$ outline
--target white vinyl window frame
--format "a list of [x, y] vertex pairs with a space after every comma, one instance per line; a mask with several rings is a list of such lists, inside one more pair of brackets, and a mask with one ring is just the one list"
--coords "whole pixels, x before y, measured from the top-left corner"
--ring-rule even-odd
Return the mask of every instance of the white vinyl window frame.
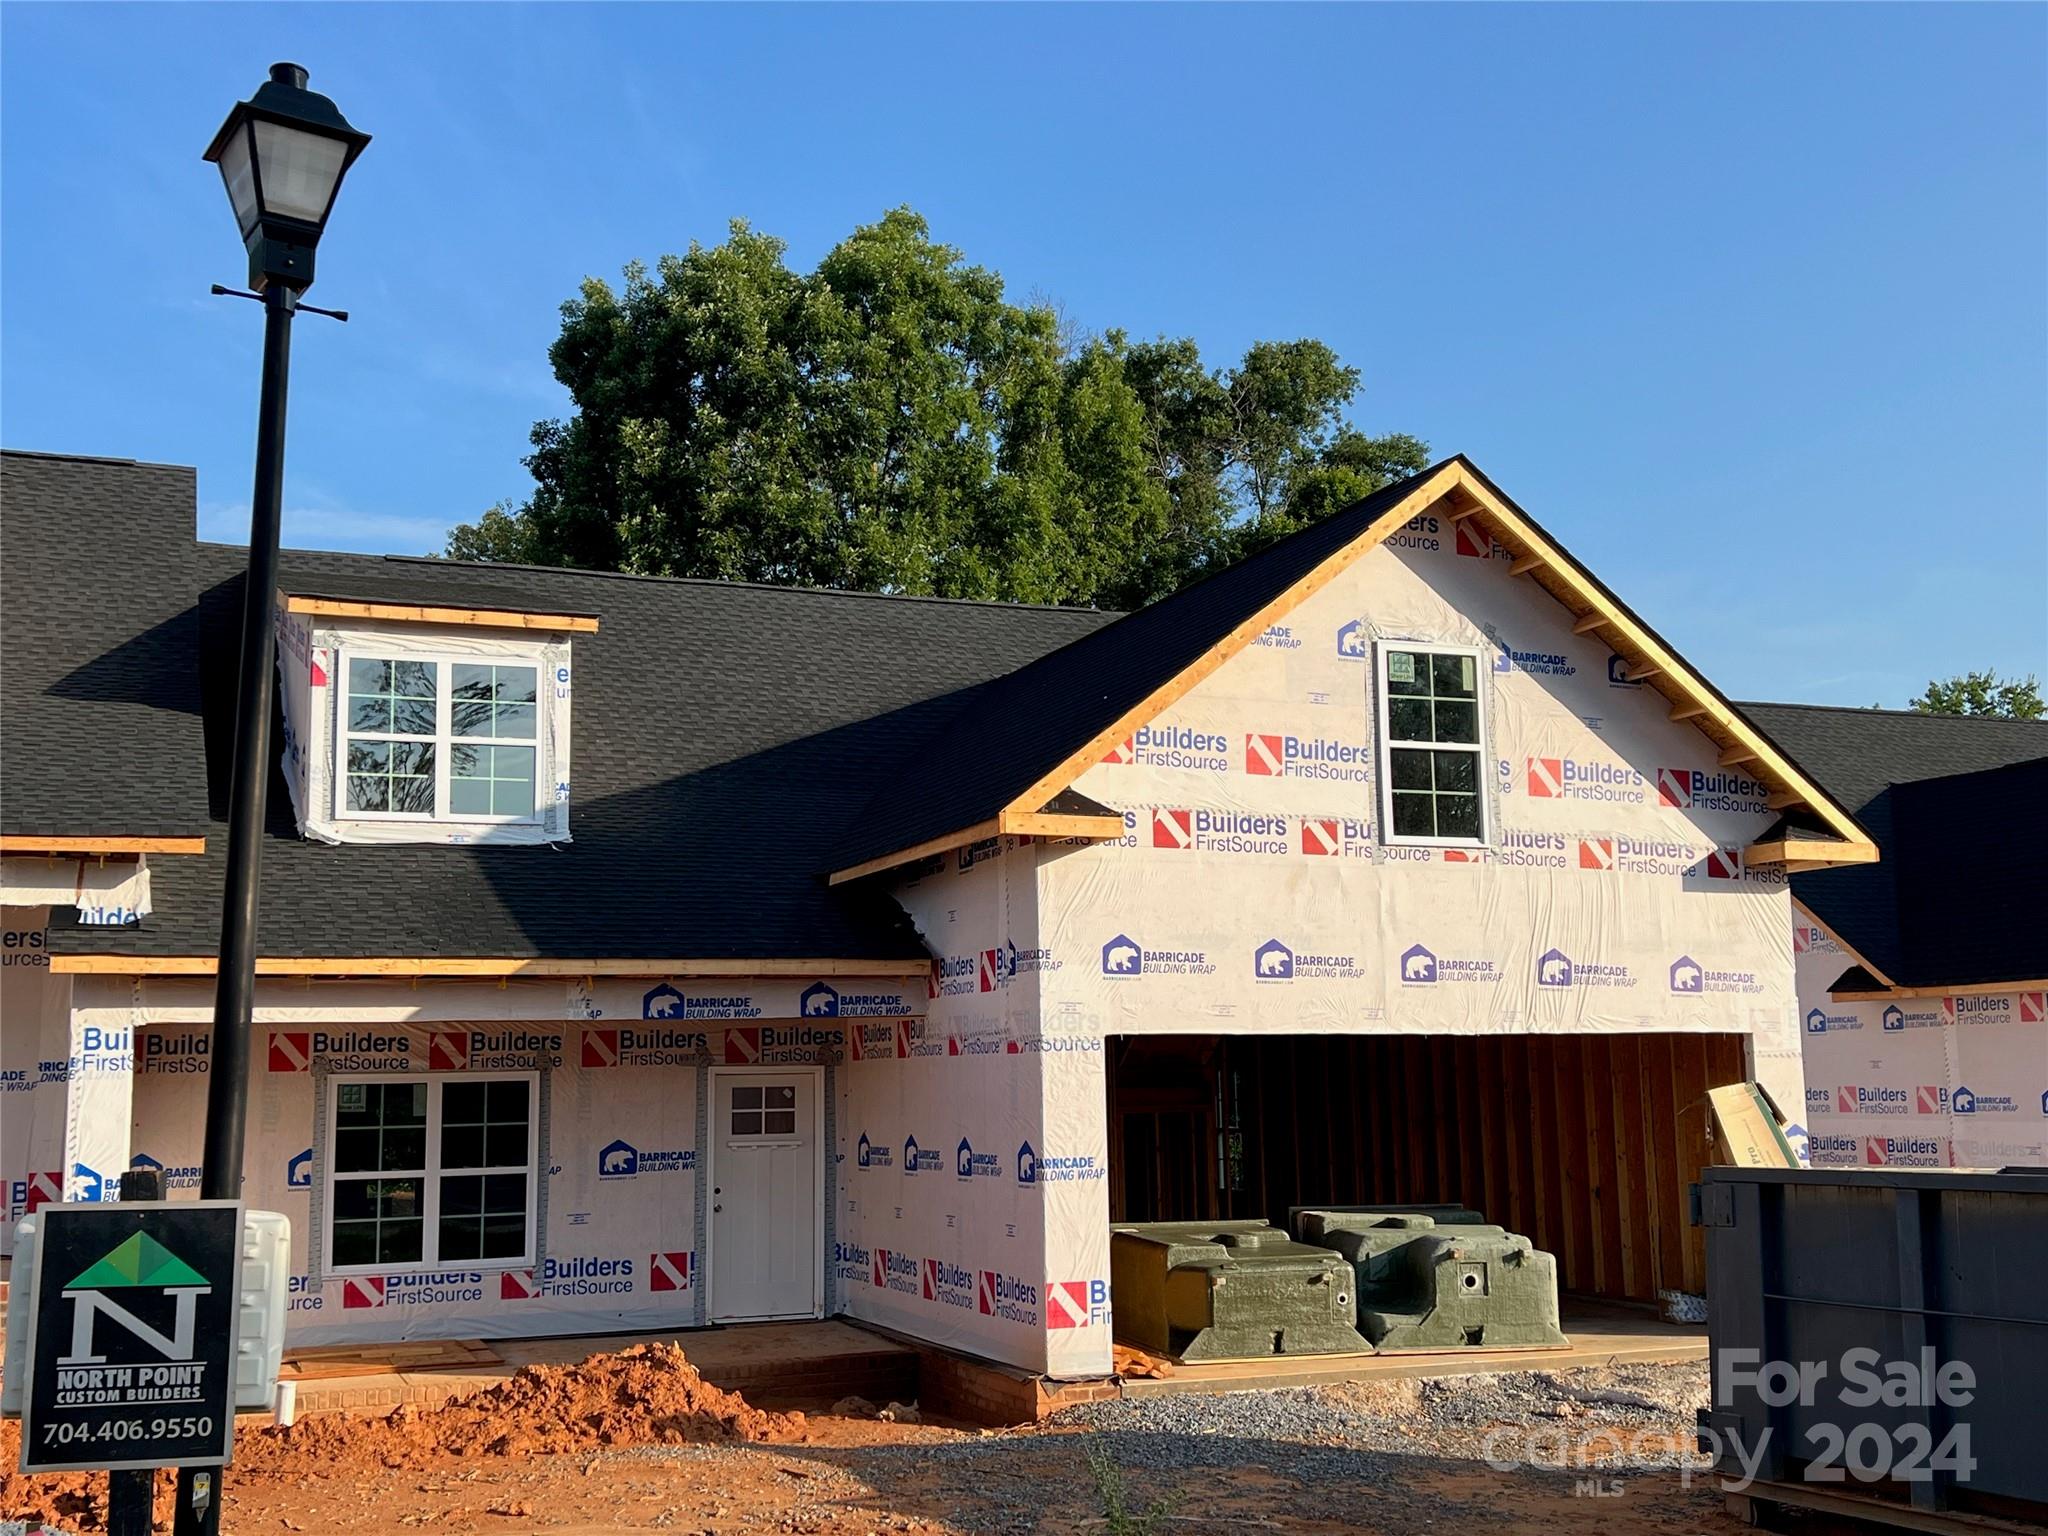
[[[1410, 639], [1382, 639], [1375, 642], [1374, 669], [1377, 720], [1375, 762], [1379, 785], [1380, 841], [1386, 845], [1458, 848], [1485, 848], [1493, 845], [1494, 830], [1490, 786], [1488, 674], [1482, 649], [1474, 646]], [[1421, 741], [1394, 737], [1392, 732], [1389, 662], [1395, 652], [1466, 658], [1473, 664], [1476, 743]], [[1393, 753], [1396, 749], [1469, 752], [1473, 755], [1479, 832], [1474, 838], [1399, 834], [1394, 829]]]
[[[323, 1274], [336, 1277], [422, 1273], [453, 1269], [484, 1272], [532, 1267], [537, 1261], [536, 1223], [539, 1179], [539, 1072], [514, 1072], [352, 1074], [329, 1077], [323, 1104], [323, 1211], [318, 1235]], [[424, 1083], [428, 1092], [424, 1169], [341, 1173], [336, 1170], [335, 1148], [340, 1090], [347, 1086], [401, 1086]], [[416, 1262], [343, 1265], [332, 1262], [336, 1184], [408, 1176], [422, 1180], [422, 1258]], [[446, 1168], [441, 1165], [442, 1090], [448, 1083], [479, 1084], [519, 1080], [528, 1084], [526, 1164]], [[442, 1259], [439, 1255], [440, 1188], [442, 1178], [519, 1174], [526, 1178], [525, 1243], [518, 1257]]]
[[[369, 821], [418, 824], [538, 825], [552, 799], [551, 771], [544, 745], [543, 715], [547, 707], [547, 666], [541, 654], [496, 657], [416, 651], [367, 643], [338, 648], [336, 655], [333, 764], [333, 816], [336, 821]], [[432, 734], [362, 731], [351, 729], [351, 665], [357, 661], [429, 665], [435, 668], [435, 728]], [[349, 749], [351, 742], [427, 744], [435, 749], [433, 805], [429, 812], [357, 809], [349, 804]], [[529, 737], [457, 736], [453, 729], [455, 666], [519, 667], [533, 671], [535, 678], [534, 729]], [[533, 750], [533, 806], [523, 815], [458, 812], [451, 807], [452, 754], [457, 746], [492, 748], [500, 745]]]

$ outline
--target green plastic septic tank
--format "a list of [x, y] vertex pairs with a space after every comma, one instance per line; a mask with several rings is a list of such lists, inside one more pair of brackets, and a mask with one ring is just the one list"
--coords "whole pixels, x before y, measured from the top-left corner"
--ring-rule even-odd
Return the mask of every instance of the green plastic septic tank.
[[1280, 1355], [1368, 1352], [1371, 1347], [1356, 1329], [1352, 1266], [1332, 1250], [1292, 1241], [1285, 1232], [1255, 1219], [1201, 1223], [1177, 1222], [1116, 1225], [1110, 1230], [1114, 1337], [1127, 1344], [1186, 1361], [1256, 1358]]

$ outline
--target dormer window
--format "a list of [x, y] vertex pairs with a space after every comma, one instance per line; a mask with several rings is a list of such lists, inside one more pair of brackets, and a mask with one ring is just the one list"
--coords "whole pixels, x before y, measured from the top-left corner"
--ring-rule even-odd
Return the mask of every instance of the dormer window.
[[342, 655], [347, 690], [337, 782], [343, 787], [336, 814], [349, 817], [514, 822], [535, 820], [539, 748], [539, 666], [375, 655], [356, 650]]
[[382, 600], [375, 577], [361, 572], [346, 580], [294, 580], [280, 590], [277, 645], [284, 721], [281, 762], [302, 835], [334, 844], [558, 844], [570, 838], [572, 637], [597, 633], [597, 617], [510, 602], [506, 593], [468, 584], [449, 582], [447, 602]]

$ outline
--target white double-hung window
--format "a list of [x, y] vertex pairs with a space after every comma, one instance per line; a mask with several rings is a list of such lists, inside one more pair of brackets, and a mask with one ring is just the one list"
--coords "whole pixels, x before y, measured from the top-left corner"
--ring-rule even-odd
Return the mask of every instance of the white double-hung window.
[[1470, 648], [1389, 642], [1378, 652], [1379, 762], [1384, 837], [1389, 843], [1446, 846], [1483, 846], [1487, 841], [1485, 718], [1479, 651]]
[[538, 1117], [537, 1077], [529, 1074], [334, 1078], [328, 1084], [324, 1241], [326, 1267], [337, 1274], [465, 1265], [514, 1267], [532, 1262]]
[[540, 749], [539, 668], [536, 664], [450, 658], [384, 657], [353, 650], [343, 656], [336, 815], [341, 818], [530, 822], [538, 818]]

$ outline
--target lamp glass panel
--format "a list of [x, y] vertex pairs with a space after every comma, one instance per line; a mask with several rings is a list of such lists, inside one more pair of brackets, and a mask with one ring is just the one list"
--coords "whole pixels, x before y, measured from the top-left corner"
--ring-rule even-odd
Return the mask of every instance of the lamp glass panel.
[[245, 235], [256, 225], [258, 214], [255, 184], [246, 126], [238, 129], [228, 140], [218, 162], [239, 228]]
[[324, 218], [344, 164], [347, 146], [343, 141], [281, 124], [258, 120], [253, 127], [264, 205], [266, 212], [317, 224]]

